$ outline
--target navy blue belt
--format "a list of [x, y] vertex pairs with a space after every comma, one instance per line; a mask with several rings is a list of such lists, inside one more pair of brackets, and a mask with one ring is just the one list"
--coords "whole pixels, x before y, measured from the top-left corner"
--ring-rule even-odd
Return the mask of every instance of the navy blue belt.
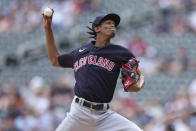
[[[83, 104], [81, 105], [89, 108], [92, 110], [98, 110], [96, 111], [104, 110], [104, 104], [93, 104], [89, 102], [84, 100]], [[76, 98], [75, 101], [77, 103], [79, 103], [79, 98]], [[107, 104], [107, 109], [109, 109], [109, 104]]]

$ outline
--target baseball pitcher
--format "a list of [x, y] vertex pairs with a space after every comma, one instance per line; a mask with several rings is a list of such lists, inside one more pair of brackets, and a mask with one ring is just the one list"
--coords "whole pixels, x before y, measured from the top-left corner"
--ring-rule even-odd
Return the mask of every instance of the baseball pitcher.
[[90, 41], [78, 48], [72, 51], [67, 53], [61, 54], [60, 53], [56, 46], [51, 25], [52, 23], [52, 16], [54, 11], [52, 8], [52, 15], [48, 16], [43, 14], [43, 21], [46, 37], [46, 42], [48, 55], [51, 62], [53, 66], [57, 67], [66, 68], [73, 68], [74, 73], [76, 81], [74, 89], [75, 96], [72, 102], [70, 111], [65, 118], [57, 128], [56, 131], [143, 131], [138, 126], [124, 117], [115, 112], [110, 109], [110, 103], [113, 97], [114, 92], [119, 74], [121, 71], [122, 83], [125, 91], [130, 92], [137, 92], [143, 88], [145, 83], [143, 75], [139, 69], [139, 65], [134, 55], [127, 49], [119, 45], [114, 44], [109, 41], [115, 36], [116, 28], [120, 24], [120, 19], [119, 15], [112, 13], [96, 17], [92, 23], [92, 27], [87, 27], [91, 30], [88, 32], [94, 40]]

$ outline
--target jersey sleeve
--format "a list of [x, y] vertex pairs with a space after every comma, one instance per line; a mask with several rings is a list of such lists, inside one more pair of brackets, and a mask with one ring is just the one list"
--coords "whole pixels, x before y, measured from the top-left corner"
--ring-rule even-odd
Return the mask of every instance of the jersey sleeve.
[[131, 58], [135, 58], [134, 54], [130, 51], [127, 49], [126, 49], [124, 53], [123, 52], [121, 56], [122, 58], [123, 63], [124, 62], [128, 62]]
[[74, 51], [71, 51], [73, 52], [63, 54], [59, 56], [58, 57], [58, 62], [60, 65], [61, 66], [65, 68], [73, 68], [74, 63], [75, 59], [74, 55]]
[[131, 51], [126, 48], [122, 47], [121, 50], [121, 52], [119, 56], [120, 56], [121, 63], [125, 63], [129, 61], [131, 58], [135, 58], [135, 56]]

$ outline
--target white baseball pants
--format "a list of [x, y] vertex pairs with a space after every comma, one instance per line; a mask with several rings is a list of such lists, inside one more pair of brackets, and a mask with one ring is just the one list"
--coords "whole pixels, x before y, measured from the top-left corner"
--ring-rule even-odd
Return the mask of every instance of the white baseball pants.
[[109, 108], [107, 111], [107, 109], [100, 111], [92, 110], [87, 107], [82, 106], [79, 104], [74, 102], [76, 97], [75, 97], [72, 102], [70, 111], [69, 114], [68, 112], [66, 117], [57, 128], [56, 131], [144, 131], [141, 129], [135, 124], [124, 117], [115, 112], [110, 110]]

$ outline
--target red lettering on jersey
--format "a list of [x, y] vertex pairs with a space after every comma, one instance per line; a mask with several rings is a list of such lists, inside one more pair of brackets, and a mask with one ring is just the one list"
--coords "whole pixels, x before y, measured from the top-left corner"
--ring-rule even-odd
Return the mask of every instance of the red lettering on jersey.
[[87, 58], [88, 60], [88, 64], [92, 64], [95, 65], [100, 66], [108, 70], [108, 71], [112, 71], [113, 67], [114, 69], [115, 63], [105, 58], [105, 60], [103, 57], [99, 57], [99, 59], [97, 56], [91, 55], [89, 56], [88, 56], [81, 58], [77, 61], [74, 63], [74, 71], [76, 72], [87, 63]]
[[79, 68], [83, 66], [83, 58], [80, 58], [79, 63]]
[[102, 66], [102, 67], [107, 68], [108, 64], [109, 64], [109, 60], [105, 58], [103, 63]]
[[96, 62], [97, 56], [94, 56], [94, 59], [93, 64], [96, 65]]
[[94, 56], [93, 55], [89, 55], [91, 56], [88, 56], [88, 64], [93, 64], [93, 61], [92, 60]]
[[102, 66], [103, 64], [103, 57], [100, 57], [98, 60], [97, 65]]
[[107, 68], [110, 72], [112, 70], [115, 65], [115, 63], [111, 61], [108, 66]]
[[83, 58], [83, 65], [86, 65], [87, 57], [87, 56]]
[[78, 69], [78, 62], [77, 60], [74, 64], [74, 71], [76, 72]]

